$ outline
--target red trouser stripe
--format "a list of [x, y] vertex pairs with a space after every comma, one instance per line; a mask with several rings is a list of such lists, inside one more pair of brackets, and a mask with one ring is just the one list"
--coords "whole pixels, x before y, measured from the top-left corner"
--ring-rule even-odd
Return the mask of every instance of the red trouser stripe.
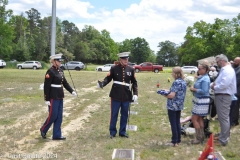
[[52, 107], [53, 99], [51, 99], [50, 102], [49, 110], [49, 114], [46, 122], [43, 126], [41, 130], [43, 131], [44, 130], [46, 126], [49, 122], [51, 118], [52, 112]]

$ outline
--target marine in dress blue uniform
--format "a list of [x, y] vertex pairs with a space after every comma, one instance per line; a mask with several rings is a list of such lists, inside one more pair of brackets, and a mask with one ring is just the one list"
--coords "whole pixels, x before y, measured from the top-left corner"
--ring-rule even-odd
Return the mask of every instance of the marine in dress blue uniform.
[[[109, 132], [110, 130], [110, 138], [111, 138], [115, 137], [117, 133], [117, 129], [116, 127], [119, 110], [121, 115], [120, 122], [119, 136], [128, 138], [128, 136], [126, 132], [126, 128], [128, 116], [128, 111], [130, 103], [132, 100], [137, 101], [138, 97], [138, 88], [137, 81], [135, 75], [134, 69], [128, 65], [129, 52], [118, 53], [119, 59], [119, 64], [116, 65], [111, 68], [108, 74], [104, 79], [103, 81], [98, 83], [98, 87], [103, 87], [113, 80], [113, 82], [111, 90], [109, 95], [111, 98], [111, 114]], [[130, 88], [130, 84], [132, 84], [132, 86], [133, 96]]]
[[55, 140], [64, 140], [67, 138], [63, 136], [62, 137], [61, 129], [63, 110], [63, 102], [64, 94], [63, 87], [73, 95], [76, 96], [76, 93], [71, 87], [68, 83], [64, 76], [63, 70], [60, 68], [61, 64], [61, 62], [62, 54], [55, 54], [57, 55], [50, 56], [52, 67], [48, 69], [45, 75], [44, 88], [44, 98], [45, 102], [48, 106], [49, 114], [46, 120], [43, 125], [40, 129], [41, 136], [45, 139], [46, 138], [46, 134], [53, 123], [53, 134], [52, 139]]

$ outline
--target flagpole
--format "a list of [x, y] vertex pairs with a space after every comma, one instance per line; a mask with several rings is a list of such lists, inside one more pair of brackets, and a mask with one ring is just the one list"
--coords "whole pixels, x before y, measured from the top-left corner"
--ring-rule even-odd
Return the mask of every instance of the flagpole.
[[56, 39], [56, 0], [52, 0], [52, 20], [51, 35], [51, 56], [54, 55], [55, 55], [55, 51]]

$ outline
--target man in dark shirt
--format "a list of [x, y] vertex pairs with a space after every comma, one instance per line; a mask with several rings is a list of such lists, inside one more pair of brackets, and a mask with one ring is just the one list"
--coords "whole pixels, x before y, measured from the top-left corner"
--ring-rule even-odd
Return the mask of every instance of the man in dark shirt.
[[234, 60], [232, 65], [234, 69], [236, 74], [237, 88], [237, 93], [235, 95], [238, 99], [233, 107], [232, 106], [231, 114], [230, 119], [231, 117], [231, 126], [234, 126], [239, 125], [239, 113], [240, 97], [240, 57], [236, 57]]
[[[111, 102], [111, 111], [110, 128], [109, 126], [110, 134], [110, 138], [112, 138], [116, 136], [117, 131], [116, 126], [119, 110], [121, 107], [120, 114], [121, 114], [120, 123], [119, 136], [128, 138], [128, 136], [126, 132], [126, 128], [128, 116], [128, 113], [129, 105], [132, 100], [137, 101], [138, 97], [138, 87], [137, 82], [135, 76], [134, 69], [128, 65], [129, 52], [118, 53], [119, 60], [119, 64], [116, 65], [111, 68], [107, 76], [102, 82], [98, 81], [98, 88], [102, 88], [107, 85], [107, 84], [113, 80], [112, 88], [110, 92]], [[132, 83], [133, 97], [130, 87], [131, 82]]]

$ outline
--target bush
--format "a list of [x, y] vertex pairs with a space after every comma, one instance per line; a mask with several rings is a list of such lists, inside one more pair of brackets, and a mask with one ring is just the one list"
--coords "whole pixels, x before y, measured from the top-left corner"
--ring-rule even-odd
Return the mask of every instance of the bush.
[[[17, 64], [24, 63], [22, 62], [6, 62], [6, 67], [4, 68], [13, 69], [17, 69], [17, 66], [16, 68]], [[40, 61], [41, 65], [42, 65], [42, 69], [48, 69], [50, 66], [50, 64], [42, 61]]]
[[42, 65], [42, 69], [48, 69], [50, 66], [50, 64], [42, 61], [40, 61], [41, 65]]
[[18, 62], [6, 62], [6, 67], [5, 68], [13, 69], [17, 67], [16, 66]]

